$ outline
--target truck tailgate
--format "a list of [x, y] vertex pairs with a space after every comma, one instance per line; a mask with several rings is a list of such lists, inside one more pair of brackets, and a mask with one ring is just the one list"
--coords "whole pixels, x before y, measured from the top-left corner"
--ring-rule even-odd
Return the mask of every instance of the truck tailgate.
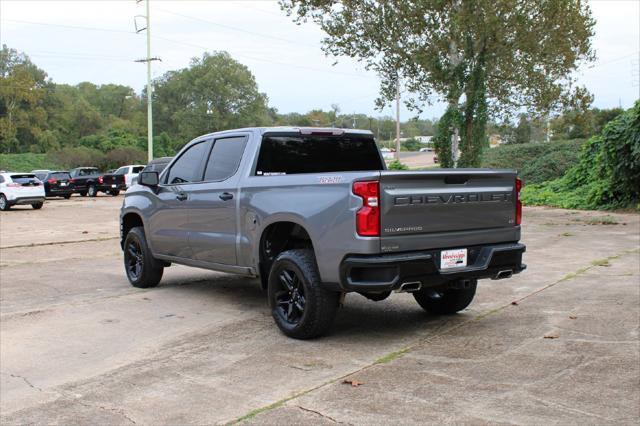
[[383, 251], [396, 251], [463, 246], [498, 242], [515, 241], [519, 240], [519, 226], [515, 225], [516, 199], [515, 184], [516, 172], [508, 170], [492, 170], [472, 169], [450, 170], [443, 169], [438, 171], [408, 172], [382, 171], [380, 179], [381, 217], [381, 247]]

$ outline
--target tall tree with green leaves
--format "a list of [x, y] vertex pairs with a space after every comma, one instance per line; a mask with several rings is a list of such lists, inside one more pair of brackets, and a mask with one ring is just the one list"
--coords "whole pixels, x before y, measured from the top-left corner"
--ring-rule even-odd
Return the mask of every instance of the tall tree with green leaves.
[[436, 148], [443, 166], [450, 167], [456, 162], [450, 145], [459, 139], [461, 154], [458, 166], [478, 166], [481, 152], [486, 143], [485, 127], [489, 116], [510, 114], [526, 109], [532, 112], [548, 112], [585, 95], [587, 91], [576, 87], [572, 74], [582, 62], [595, 59], [591, 44], [594, 22], [586, 1], [575, 0], [280, 0], [282, 8], [298, 21], [313, 20], [325, 31], [324, 50], [328, 55], [356, 57], [379, 74], [382, 80], [379, 107], [394, 97], [399, 80], [411, 95], [407, 102], [410, 107], [418, 108], [436, 98], [445, 101], [448, 107], [437, 127]]
[[184, 143], [201, 134], [232, 128], [264, 125], [270, 122], [270, 115], [267, 96], [259, 91], [254, 77], [247, 67], [236, 61], [226, 52], [204, 53], [203, 58], [193, 58], [189, 67], [178, 71], [170, 71], [154, 82], [154, 127], [158, 133], [164, 132]]
[[48, 140], [51, 135], [43, 134], [46, 126], [47, 114], [42, 102], [46, 96], [47, 74], [32, 63], [27, 56], [3, 45], [0, 51], [0, 152], [5, 153], [26, 151], [40, 139]]

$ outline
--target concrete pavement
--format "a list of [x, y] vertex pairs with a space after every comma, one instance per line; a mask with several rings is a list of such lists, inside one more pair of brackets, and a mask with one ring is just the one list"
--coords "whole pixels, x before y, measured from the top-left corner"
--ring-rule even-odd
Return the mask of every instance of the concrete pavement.
[[[178, 266], [167, 268], [160, 288], [145, 290], [131, 288], [125, 279], [117, 236], [117, 214], [122, 198], [103, 198], [48, 201], [42, 210], [18, 209], [0, 213], [0, 418], [1, 424], [208, 424], [240, 421], [265, 424], [342, 422], [351, 424], [448, 422], [485, 423], [633, 423], [640, 413], [639, 274], [640, 223], [638, 215], [525, 208], [526, 272], [509, 280], [481, 282], [473, 305], [458, 316], [440, 317], [427, 316], [408, 294], [395, 295], [377, 304], [356, 295], [348, 295], [330, 337], [304, 342], [287, 339], [278, 332], [268, 312], [265, 296], [255, 280]], [[356, 387], [342, 383], [345, 378], [364, 383]]]

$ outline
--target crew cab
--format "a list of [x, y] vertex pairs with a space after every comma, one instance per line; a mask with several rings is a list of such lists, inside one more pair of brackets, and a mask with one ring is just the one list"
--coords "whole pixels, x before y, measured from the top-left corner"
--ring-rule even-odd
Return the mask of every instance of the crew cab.
[[75, 192], [83, 196], [88, 196], [93, 197], [97, 196], [99, 192], [104, 192], [113, 196], [117, 196], [121, 190], [125, 190], [126, 186], [125, 182], [124, 175], [108, 174], [102, 174], [99, 169], [92, 167], [79, 167], [71, 170], [70, 173]]
[[344, 294], [352, 291], [378, 302], [394, 292], [410, 292], [422, 308], [434, 314], [451, 314], [466, 308], [474, 298], [478, 279], [504, 279], [522, 271], [523, 244], [519, 243], [521, 230], [520, 180], [514, 170], [448, 169], [421, 171], [388, 171], [370, 131], [281, 127], [240, 129], [203, 135], [188, 143], [160, 174], [152, 171], [139, 174], [139, 184], [126, 191], [120, 218], [125, 273], [134, 287], [154, 287], [160, 282], [164, 268], [173, 263], [261, 278], [275, 323], [287, 336], [305, 339], [328, 332]]
[[31, 205], [33, 209], [38, 209], [42, 208], [45, 200], [45, 191], [42, 182], [37, 178], [35, 174], [29, 173], [6, 173], [0, 173], [0, 210], [5, 211], [9, 210], [13, 205]]

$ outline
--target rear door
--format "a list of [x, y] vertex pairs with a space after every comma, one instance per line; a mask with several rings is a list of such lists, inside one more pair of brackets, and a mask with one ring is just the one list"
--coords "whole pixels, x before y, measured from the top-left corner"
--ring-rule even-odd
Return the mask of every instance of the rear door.
[[45, 196], [44, 186], [34, 174], [12, 174], [9, 179], [13, 182], [7, 185], [12, 188], [17, 198], [41, 197]]
[[461, 169], [450, 170], [415, 172], [402, 172], [382, 171], [380, 181], [381, 203], [381, 243], [383, 251], [395, 251], [450, 247], [508, 241], [515, 238], [515, 219], [516, 201], [515, 184], [516, 172], [507, 170], [501, 171], [487, 170]]
[[47, 182], [49, 186], [50, 191], [55, 192], [66, 191], [70, 191], [70, 185], [71, 175], [67, 172], [51, 172], [47, 177]]
[[239, 178], [238, 169], [248, 139], [246, 135], [225, 136], [214, 140], [212, 149], [207, 159], [202, 183], [191, 188], [189, 195], [189, 214], [190, 226], [189, 243], [195, 259], [212, 263], [235, 265], [236, 261], [237, 218], [236, 209], [238, 197], [238, 182]]

